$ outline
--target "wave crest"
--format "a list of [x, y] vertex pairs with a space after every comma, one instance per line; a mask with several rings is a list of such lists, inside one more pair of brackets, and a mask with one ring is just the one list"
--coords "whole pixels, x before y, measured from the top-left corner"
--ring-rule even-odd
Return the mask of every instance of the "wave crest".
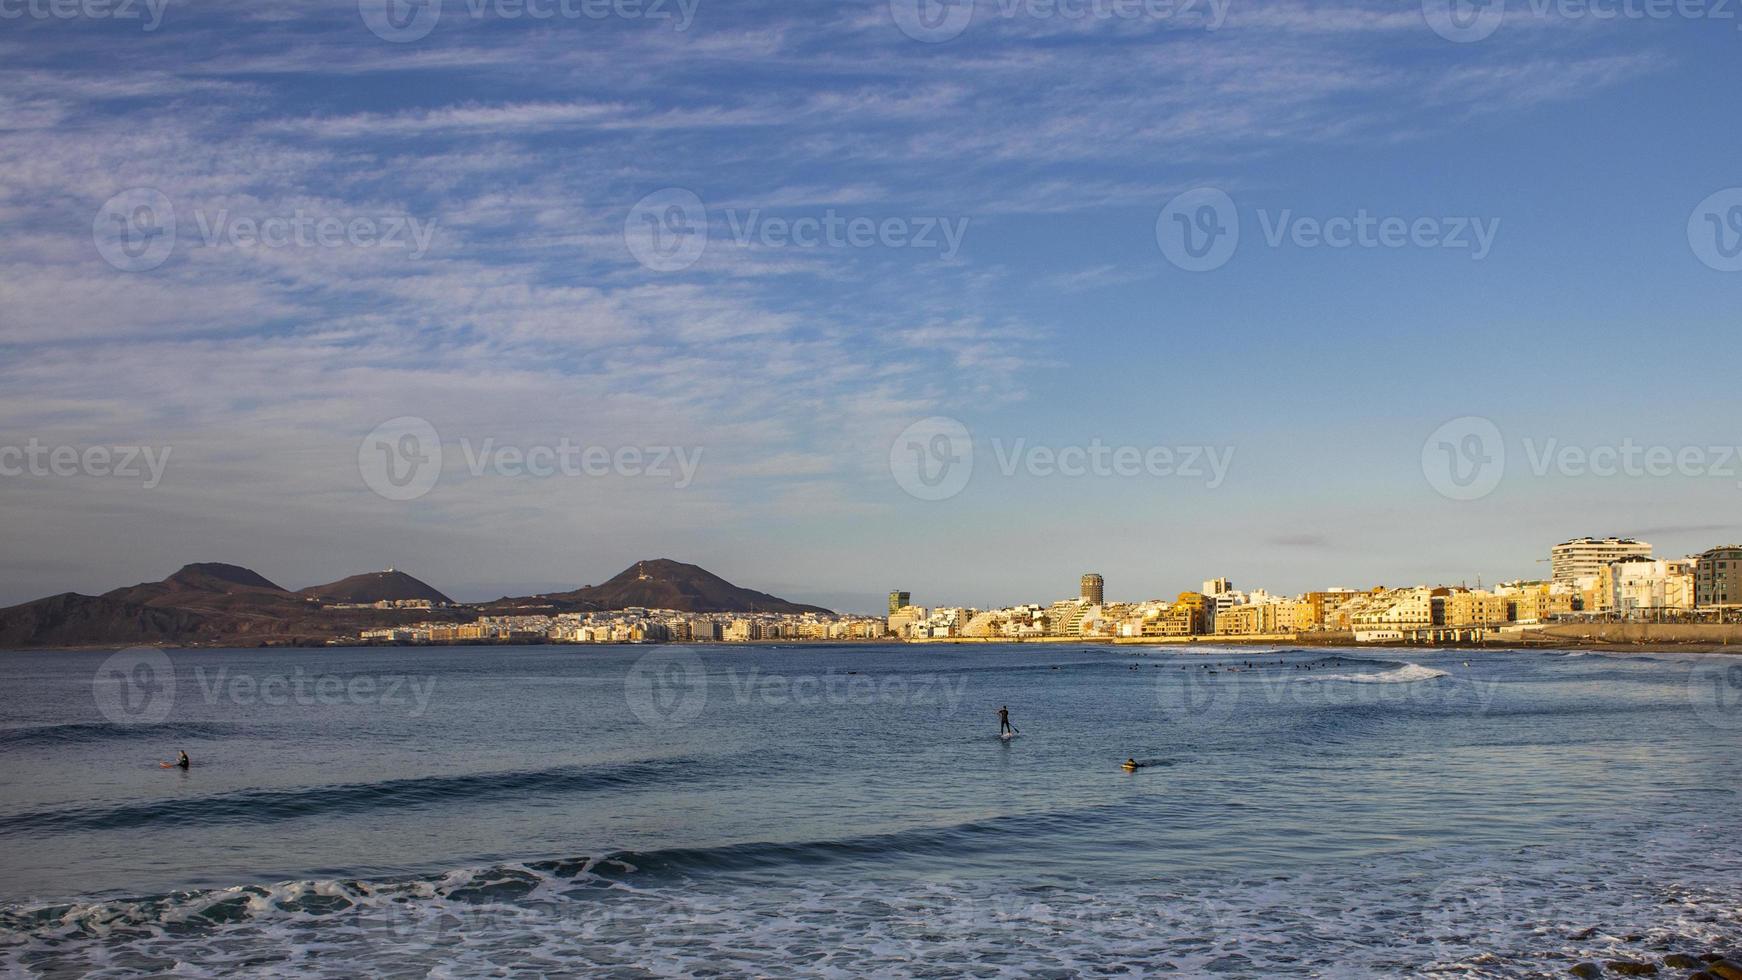
[[1413, 663], [1404, 663], [1391, 669], [1374, 672], [1335, 674], [1308, 676], [1309, 680], [1376, 684], [1421, 682], [1433, 680], [1449, 676], [1446, 671]]

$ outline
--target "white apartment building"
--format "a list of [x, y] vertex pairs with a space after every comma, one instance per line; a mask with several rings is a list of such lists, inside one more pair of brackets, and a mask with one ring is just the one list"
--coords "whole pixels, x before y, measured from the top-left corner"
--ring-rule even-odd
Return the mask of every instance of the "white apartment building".
[[1571, 584], [1582, 578], [1598, 575], [1608, 565], [1628, 557], [1651, 557], [1652, 547], [1649, 543], [1629, 538], [1609, 537], [1605, 538], [1583, 537], [1567, 541], [1552, 547], [1550, 559], [1553, 582]]
[[1620, 614], [1631, 614], [1654, 610], [1674, 609], [1681, 610], [1694, 608], [1694, 582], [1696, 561], [1687, 559], [1657, 559], [1653, 560], [1627, 560], [1614, 563], [1600, 579], [1606, 590], [1607, 607]]

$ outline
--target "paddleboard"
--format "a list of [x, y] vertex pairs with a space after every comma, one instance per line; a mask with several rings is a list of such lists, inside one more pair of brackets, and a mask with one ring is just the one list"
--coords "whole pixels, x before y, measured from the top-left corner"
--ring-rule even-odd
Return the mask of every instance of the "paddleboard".
[[999, 737], [1003, 740], [1008, 741], [1016, 737], [1015, 733], [1008, 732], [1006, 733], [1002, 733]]

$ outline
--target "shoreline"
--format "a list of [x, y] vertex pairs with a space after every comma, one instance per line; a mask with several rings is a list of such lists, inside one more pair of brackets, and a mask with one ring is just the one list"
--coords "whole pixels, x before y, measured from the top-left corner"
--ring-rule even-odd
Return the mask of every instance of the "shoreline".
[[568, 643], [519, 640], [511, 642], [475, 640], [440, 643], [382, 642], [333, 643], [324, 641], [281, 643], [227, 644], [127, 643], [5, 648], [0, 653], [113, 652], [130, 648], [169, 650], [278, 650], [435, 649], [543, 646], [578, 649], [680, 646], [731, 649], [818, 649], [897, 646], [1089, 646], [1113, 648], [1161, 649], [1184, 654], [1216, 650], [1288, 647], [1301, 648], [1494, 652], [1564, 651], [1571, 650], [1619, 653], [1709, 653], [1742, 654], [1742, 642], [1661, 638], [1624, 639], [1533, 633], [1505, 639], [1465, 642], [1416, 643], [1393, 640], [1357, 643], [1349, 633], [1329, 634], [1275, 634], [1255, 636], [1199, 636], [1174, 638], [1050, 637], [1012, 638], [955, 637], [914, 639], [745, 641]]

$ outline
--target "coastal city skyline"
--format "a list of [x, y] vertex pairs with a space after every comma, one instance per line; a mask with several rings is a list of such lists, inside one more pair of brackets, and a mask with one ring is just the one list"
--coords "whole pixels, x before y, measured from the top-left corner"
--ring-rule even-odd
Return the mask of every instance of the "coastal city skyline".
[[[930, 604], [904, 589], [890, 590], [883, 616], [856, 611], [752, 614], [740, 611], [698, 612], [639, 607], [591, 612], [485, 615], [471, 621], [370, 628], [355, 636], [363, 642], [439, 644], [474, 641], [584, 643], [923, 640], [981, 641], [1219, 639], [1261, 638], [1303, 640], [1320, 633], [1322, 642], [1472, 642], [1524, 638], [1528, 628], [1580, 622], [1711, 623], [1742, 622], [1742, 545], [1723, 545], [1681, 558], [1657, 557], [1649, 541], [1611, 536], [1570, 539], [1550, 549], [1547, 578], [1514, 578], [1484, 587], [1481, 581], [1407, 586], [1326, 586], [1295, 595], [1241, 588], [1223, 576], [1172, 596], [1107, 602], [1103, 575], [1083, 572], [1077, 596], [1054, 601], [1020, 602], [988, 609], [954, 604], [945, 595]], [[432, 608], [430, 601], [376, 603], [378, 609]]]
[[[1359, 581], [1449, 584], [1530, 580], [1532, 566], [1549, 561], [1539, 554], [1520, 560], [1474, 558], [1468, 569], [1439, 576], [1362, 570], [1415, 567], [1399, 555], [1370, 555], [1345, 575], [1319, 573], [1302, 560], [1286, 563], [1285, 572], [1264, 577], [1260, 569], [1274, 566], [1267, 562], [1210, 559], [1203, 564], [1244, 582], [1260, 582], [1282, 594], [1298, 594], [1328, 586], [1327, 582]], [[1025, 578], [1037, 584], [997, 589], [979, 582], [954, 583], [929, 579], [924, 568], [897, 574], [915, 586], [907, 591], [949, 596], [952, 602], [978, 608], [1011, 595], [1044, 595], [1044, 581], [1056, 577], [1042, 568], [1054, 563], [1037, 557], [1028, 563]], [[463, 588], [446, 584], [463, 576], [438, 557], [416, 571], [425, 578], [443, 583], [443, 590], [462, 603], [479, 603], [512, 593], [542, 593], [571, 589], [585, 583], [587, 576], [532, 581], [473, 582]], [[866, 587], [818, 591], [811, 583], [783, 581], [777, 569], [770, 577], [756, 580], [767, 590], [792, 599], [848, 613], [873, 613], [883, 606], [884, 594]], [[1606, 535], [1610, 538], [1646, 538], [1667, 542], [1662, 553], [1690, 557], [1715, 546], [1712, 541], [1742, 540], [1742, 534], [1723, 535], [1730, 526], [1717, 523], [1648, 527], [1641, 531]], [[0, 594], [0, 606], [27, 602], [54, 590], [87, 593], [111, 588], [127, 578], [109, 568], [96, 582], [72, 575], [70, 569], [55, 581], [16, 582], [8, 594]], [[1089, 554], [1083, 562], [1125, 569], [1112, 577], [1131, 584], [1135, 593], [1166, 595], [1171, 584], [1198, 581], [1191, 569], [1175, 573], [1157, 570], [1163, 562], [1112, 565]], [[716, 561], [685, 552], [686, 559], [727, 573], [727, 578], [748, 579], [736, 554]], [[1316, 534], [1274, 540], [1268, 547], [1281, 551], [1331, 547]], [[303, 573], [302, 578], [319, 578], [323, 571], [368, 565], [368, 558], [347, 565], [328, 553], [317, 562], [301, 563], [315, 571]], [[273, 577], [282, 577], [283, 555], [268, 555], [264, 561], [228, 554], [226, 560], [252, 568], [272, 569]], [[163, 566], [138, 556], [120, 567], [138, 567], [135, 578], [146, 579], [163, 572]], [[595, 580], [601, 581], [623, 563], [612, 560], [594, 560]], [[1515, 542], [1515, 549], [1528, 555], [1541, 550], [1527, 542]], [[172, 566], [187, 557], [179, 554], [171, 559]]]

